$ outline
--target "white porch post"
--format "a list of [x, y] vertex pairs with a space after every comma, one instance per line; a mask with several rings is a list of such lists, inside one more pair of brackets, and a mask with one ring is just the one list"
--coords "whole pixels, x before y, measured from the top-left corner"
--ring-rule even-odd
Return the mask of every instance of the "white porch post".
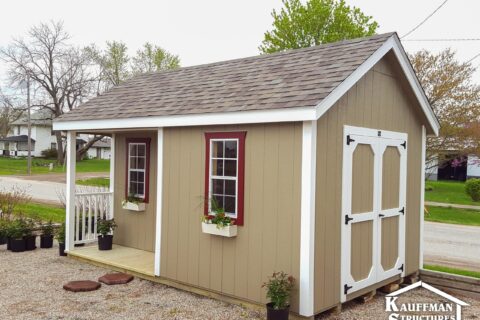
[[109, 197], [109, 204], [110, 208], [109, 213], [109, 218], [112, 219], [114, 218], [114, 193], [115, 187], [114, 189], [115, 183], [115, 133], [113, 133], [111, 138], [110, 155], [110, 173], [109, 192], [111, 193]]
[[299, 310], [300, 315], [308, 317], [314, 315], [314, 252], [315, 230], [315, 201], [316, 167], [316, 139], [317, 121], [303, 121], [302, 149], [301, 191], [301, 221], [300, 268], [299, 295], [300, 293]]
[[76, 166], [76, 131], [67, 131], [66, 152], [66, 166], [67, 170], [66, 175], [66, 229], [65, 248], [67, 252], [74, 249], [74, 238], [75, 204], [75, 188]]
[[156, 276], [160, 276], [161, 254], [161, 247], [162, 225], [162, 215], [163, 175], [163, 128], [159, 128], [157, 136], [157, 181], [156, 204], [156, 217], [155, 240], [155, 264], [154, 273]]
[[422, 269], [424, 262], [424, 207], [425, 185], [425, 169], [426, 163], [425, 165], [426, 157], [426, 130], [425, 126], [422, 126], [422, 144], [421, 149], [422, 147], [421, 154], [421, 183], [420, 190], [421, 194], [420, 201], [420, 235], [419, 258], [419, 268]]

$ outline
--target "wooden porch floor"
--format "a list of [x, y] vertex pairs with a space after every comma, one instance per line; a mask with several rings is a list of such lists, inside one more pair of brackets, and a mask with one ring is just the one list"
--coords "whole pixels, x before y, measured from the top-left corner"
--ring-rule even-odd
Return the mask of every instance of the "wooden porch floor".
[[97, 245], [91, 245], [83, 247], [76, 247], [73, 251], [68, 253], [69, 255], [81, 258], [85, 260], [112, 266], [118, 268], [127, 270], [150, 276], [154, 276], [154, 253], [133, 248], [116, 245], [113, 245], [112, 250], [106, 251], [99, 251]]

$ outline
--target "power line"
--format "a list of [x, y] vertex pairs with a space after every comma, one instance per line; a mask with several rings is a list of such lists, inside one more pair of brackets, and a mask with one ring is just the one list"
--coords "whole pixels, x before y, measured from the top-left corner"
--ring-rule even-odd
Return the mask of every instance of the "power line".
[[479, 57], [480, 57], [480, 53], [479, 53], [472, 58], [465, 63], [469, 63], [475, 59]]
[[449, 42], [476, 41], [480, 41], [480, 38], [440, 38], [436, 39], [404, 39], [400, 41], [411, 42]]
[[408, 32], [403, 36], [400, 38], [403, 38], [409, 35], [415, 31], [429, 19], [439, 10], [449, 1], [447, 0], [446, 0], [439, 6], [429, 15], [422, 21], [416, 26], [411, 30]]

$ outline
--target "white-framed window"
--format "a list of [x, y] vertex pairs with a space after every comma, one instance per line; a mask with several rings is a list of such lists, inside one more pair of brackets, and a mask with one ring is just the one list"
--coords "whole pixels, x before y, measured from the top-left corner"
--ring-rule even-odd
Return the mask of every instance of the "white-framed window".
[[[237, 219], [238, 207], [238, 153], [239, 139], [210, 139], [210, 166], [209, 189], [209, 199], [214, 199], [220, 207], [224, 208], [226, 215]], [[211, 201], [209, 201], [209, 212], [211, 212]]]
[[127, 157], [128, 161], [127, 166], [127, 197], [131, 196], [142, 199], [146, 201], [148, 200], [148, 169], [149, 163], [148, 159], [149, 155], [149, 141], [138, 139], [131, 139], [131, 141], [127, 141], [128, 153]]

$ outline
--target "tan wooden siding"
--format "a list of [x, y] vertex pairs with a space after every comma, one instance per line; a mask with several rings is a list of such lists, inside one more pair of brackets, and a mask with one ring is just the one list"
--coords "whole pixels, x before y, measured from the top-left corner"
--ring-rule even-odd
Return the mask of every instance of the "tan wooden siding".
[[358, 214], [373, 211], [374, 178], [374, 156], [373, 151], [370, 145], [359, 144], [355, 150], [352, 157], [352, 214]]
[[390, 146], [385, 149], [383, 156], [382, 171], [382, 210], [393, 208], [398, 208], [399, 204], [400, 170], [400, 155], [397, 147]]
[[[302, 127], [301, 123], [287, 123], [283, 124], [269, 124], [229, 126], [176, 128], [164, 128], [164, 193], [162, 229], [161, 276], [183, 283], [211, 290], [255, 302], [265, 302], [265, 291], [260, 286], [273, 272], [282, 270], [291, 274], [298, 280], [300, 264], [300, 194], [301, 172], [301, 149]], [[245, 195], [244, 226], [240, 227], [236, 238], [226, 238], [203, 234], [200, 225], [203, 209], [205, 162], [205, 142], [204, 133], [216, 131], [247, 131], [245, 157]], [[298, 311], [298, 288], [293, 291], [292, 310]]]
[[421, 146], [422, 126], [426, 121], [404, 78], [394, 57], [389, 53], [355, 85], [317, 122], [317, 168], [315, 262], [315, 312], [319, 312], [340, 303], [340, 259], [341, 249], [340, 245], [341, 201], [341, 181], [343, 154], [343, 125], [349, 125], [408, 133], [408, 142], [406, 230], [406, 274], [418, 270], [419, 260], [420, 178], [421, 162]]
[[[139, 132], [117, 133], [115, 141], [115, 171], [114, 218], [118, 226], [114, 234], [114, 243], [120, 245], [139, 249], [154, 252], [155, 234], [155, 221], [157, 170], [157, 146], [156, 131], [154, 132]], [[145, 212], [135, 212], [122, 209], [122, 202], [125, 198], [126, 178], [126, 138], [151, 138], [150, 149], [150, 170], [149, 193], [149, 202], [146, 206]]]

